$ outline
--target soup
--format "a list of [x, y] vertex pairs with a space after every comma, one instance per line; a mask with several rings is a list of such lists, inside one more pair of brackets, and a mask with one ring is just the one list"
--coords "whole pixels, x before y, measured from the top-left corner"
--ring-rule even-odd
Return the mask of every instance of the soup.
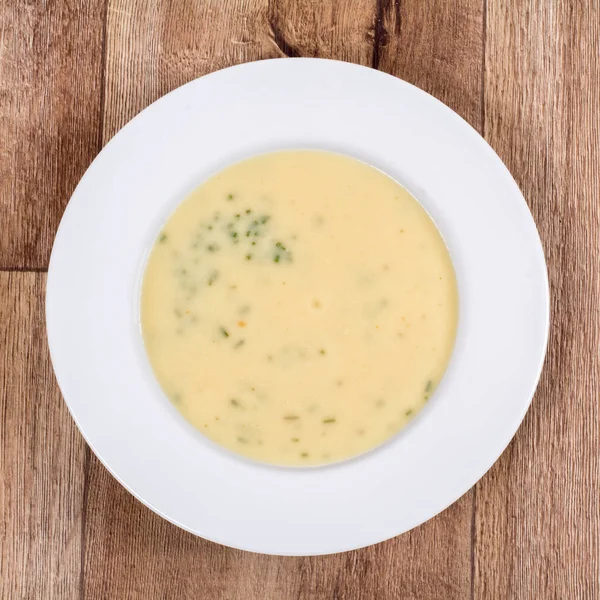
[[445, 371], [454, 344], [458, 311], [457, 287], [450, 257], [440, 233], [421, 205], [400, 185], [373, 167], [348, 157], [327, 152], [302, 150], [265, 154], [230, 166], [203, 183], [180, 204], [161, 230], [148, 259], [141, 293], [141, 326], [147, 355], [162, 389], [181, 414], [208, 438], [237, 453], [256, 460], [279, 465], [317, 465], [343, 460], [374, 448], [404, 428], [428, 401]]

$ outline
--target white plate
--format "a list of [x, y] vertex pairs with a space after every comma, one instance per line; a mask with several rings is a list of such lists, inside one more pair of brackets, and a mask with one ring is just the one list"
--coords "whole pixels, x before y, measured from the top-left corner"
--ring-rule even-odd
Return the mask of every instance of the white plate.
[[[191, 82], [152, 104], [122, 129], [93, 162], [73, 194], [58, 231], [51, 258], [47, 286], [47, 328], [52, 359], [61, 390], [79, 429], [99, 459], [132, 494], [161, 516], [197, 535], [234, 547], [266, 553], [293, 555], [325, 554], [361, 547], [398, 535], [431, 518], [467, 491], [493, 464], [513, 436], [531, 401], [543, 363], [548, 331], [548, 284], [543, 254], [536, 228], [518, 187], [497, 155], [468, 124], [437, 100], [405, 82], [373, 70], [340, 62], [309, 59], [287, 59], [252, 63], [226, 69]], [[138, 318], [139, 285], [147, 252], [166, 217], [187, 192], [218, 169], [241, 158], [276, 149], [301, 148], [332, 149], [365, 160], [400, 181], [422, 202], [442, 231], [454, 260], [460, 293], [460, 323], [455, 351], [448, 371], [436, 394], [412, 425], [383, 447], [358, 459], [325, 468], [289, 469], [258, 465], [224, 452], [187, 425], [162, 395], [148, 367], [141, 340]]]

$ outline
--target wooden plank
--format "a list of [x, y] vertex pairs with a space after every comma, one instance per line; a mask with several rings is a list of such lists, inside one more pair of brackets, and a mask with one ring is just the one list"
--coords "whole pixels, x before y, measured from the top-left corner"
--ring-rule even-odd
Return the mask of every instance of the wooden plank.
[[375, 33], [379, 46], [373, 58], [373, 66], [406, 80], [433, 95], [449, 106], [481, 132], [482, 122], [483, 61], [484, 35], [484, 0], [378, 0], [378, 18]]
[[269, 29], [280, 56], [331, 58], [371, 66], [372, 62], [376, 12], [376, 0], [346, 0], [334, 2], [324, 2], [320, 0], [303, 0], [299, 1], [281, 0], [272, 0], [269, 4]]
[[510, 168], [530, 204], [544, 244], [551, 282], [552, 322], [549, 350], [542, 381], [530, 411], [512, 446], [477, 488], [475, 597], [483, 599], [600, 599], [600, 371], [597, 352], [600, 345], [600, 317], [597, 306], [600, 295], [600, 146], [600, 69], [600, 11], [598, 2], [562, 0], [512, 0], [504, 2], [489, 2], [485, 92], [485, 129], [487, 138]]
[[0, 594], [1, 598], [35, 599], [39, 598], [60, 600], [79, 597], [80, 591], [83, 482], [84, 444], [62, 400], [53, 376], [45, 340], [44, 311], [45, 273], [0, 273]]
[[104, 0], [80, 0], [69, 2], [25, 2], [10, 0], [0, 0], [0, 221], [3, 233], [0, 237], [0, 269], [43, 269], [47, 266], [54, 235], [64, 208], [77, 183], [99, 148]]

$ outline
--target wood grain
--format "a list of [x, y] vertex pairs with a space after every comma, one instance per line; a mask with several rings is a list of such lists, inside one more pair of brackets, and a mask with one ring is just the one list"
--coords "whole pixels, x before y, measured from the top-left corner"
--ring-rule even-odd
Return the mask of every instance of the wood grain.
[[374, 66], [410, 82], [438, 98], [467, 120], [472, 126], [482, 132], [483, 118], [483, 69], [484, 47], [484, 0], [378, 0], [379, 48], [374, 59]]
[[102, 78], [102, 57], [104, 0], [81, 0], [65, 2], [29, 2], [10, 0], [0, 0], [0, 220], [3, 230], [0, 240], [0, 267], [6, 269], [46, 269], [52, 243], [59, 220], [70, 196], [80, 178], [100, 147], [99, 127], [101, 110]]
[[346, 0], [335, 2], [324, 2], [320, 0], [304, 0], [293, 2], [286, 0], [270, 0], [269, 5], [269, 24], [270, 32], [281, 57], [307, 57], [332, 58], [370, 66], [373, 59], [377, 14], [375, 0]]
[[83, 473], [84, 444], [66, 408], [55, 383], [45, 343], [44, 310], [43, 295], [46, 275], [38, 273], [0, 273], [0, 598], [25, 600], [37, 598], [63, 600], [80, 597]]
[[546, 367], [533, 405], [513, 444], [477, 488], [475, 598], [489, 599], [600, 599], [600, 374], [598, 350], [600, 346], [600, 318], [598, 308], [600, 293], [600, 73], [598, 69], [600, 30], [600, 15], [598, 2], [513, 0], [488, 3], [487, 23], [485, 129], [488, 140], [505, 161], [524, 192], [534, 214], [545, 248], [551, 284], [552, 326]]

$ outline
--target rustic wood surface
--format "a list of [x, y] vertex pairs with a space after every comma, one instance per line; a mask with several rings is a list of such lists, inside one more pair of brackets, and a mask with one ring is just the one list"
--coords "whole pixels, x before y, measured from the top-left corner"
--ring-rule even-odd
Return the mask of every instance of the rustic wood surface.
[[[0, 0], [0, 401], [0, 599], [193, 598], [212, 600], [361, 599], [600, 600], [600, 66], [600, 4], [593, 0]], [[125, 122], [159, 96], [198, 76], [238, 62], [285, 56], [315, 56], [342, 59], [384, 70], [418, 85], [447, 103], [481, 132], [507, 164], [525, 194], [539, 228], [548, 261], [552, 298], [552, 323], [548, 359], [532, 408], [507, 451], [477, 486], [441, 515], [401, 537], [360, 551], [320, 558], [275, 558], [231, 550], [196, 538], [170, 525], [141, 505], [114, 481], [87, 448], [62, 402], [49, 362], [44, 329], [44, 285], [52, 240], [67, 200], [91, 159]]]

